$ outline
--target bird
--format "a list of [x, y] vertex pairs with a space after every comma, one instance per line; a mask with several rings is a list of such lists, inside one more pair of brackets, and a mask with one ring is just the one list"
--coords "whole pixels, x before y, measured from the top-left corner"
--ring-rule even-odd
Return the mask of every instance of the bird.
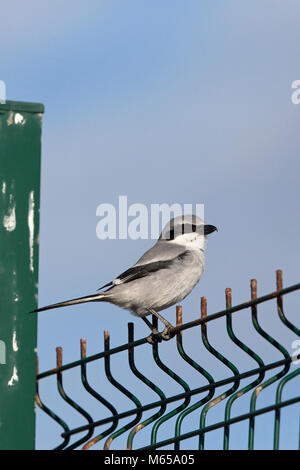
[[[182, 215], [171, 219], [164, 227], [156, 243], [138, 259], [135, 264], [110, 282], [100, 287], [97, 293], [53, 304], [33, 310], [32, 313], [89, 302], [108, 302], [129, 311], [134, 315], [142, 318], [151, 330], [151, 334], [147, 338], [148, 342], [153, 344], [155, 341], [168, 340], [174, 336], [176, 331], [172, 324], [165, 319], [159, 312], [181, 301], [190, 294], [202, 276], [205, 264], [204, 253], [208, 235], [218, 230], [214, 225], [205, 224], [203, 219], [195, 215]], [[155, 316], [166, 326], [160, 334], [146, 317], [151, 314]]]

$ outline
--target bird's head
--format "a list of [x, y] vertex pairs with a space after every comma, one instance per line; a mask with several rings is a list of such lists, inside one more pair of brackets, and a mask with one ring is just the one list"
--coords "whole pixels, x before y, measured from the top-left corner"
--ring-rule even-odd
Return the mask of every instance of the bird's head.
[[165, 225], [159, 238], [159, 240], [164, 240], [170, 243], [174, 243], [186, 246], [189, 249], [204, 249], [207, 234], [208, 235], [218, 230], [215, 226], [206, 224], [204, 222], [200, 217], [193, 215], [182, 215], [184, 216], [179, 216], [172, 219]]

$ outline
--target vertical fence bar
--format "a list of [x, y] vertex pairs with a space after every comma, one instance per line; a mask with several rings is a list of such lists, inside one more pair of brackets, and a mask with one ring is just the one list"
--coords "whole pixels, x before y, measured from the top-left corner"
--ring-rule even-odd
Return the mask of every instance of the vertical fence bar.
[[[238, 389], [240, 380], [237, 378], [234, 382], [232, 386], [224, 392], [219, 395], [208, 402], [202, 409], [200, 420], [200, 429], [204, 429], [206, 422], [206, 417], [209, 410], [214, 406], [215, 406], [232, 394]], [[201, 326], [201, 331], [203, 343], [207, 350], [231, 370], [236, 377], [238, 378], [239, 372], [235, 365], [214, 348], [210, 343], [207, 336], [207, 326], [205, 322]], [[203, 320], [207, 318], [207, 301], [206, 297], [201, 297], [201, 317]], [[201, 433], [199, 437], [199, 450], [204, 450], [204, 445], [205, 433]]]
[[[175, 436], [179, 440], [175, 442], [174, 449], [179, 451], [180, 445], [179, 437], [180, 439], [182, 423], [186, 416], [187, 416], [206, 403], [212, 398], [215, 392], [215, 388], [213, 387], [208, 390], [206, 395], [180, 413], [176, 421], [175, 428]], [[180, 355], [184, 360], [198, 372], [212, 385], [214, 384], [214, 379], [208, 372], [189, 356], [186, 353], [183, 347], [182, 340], [182, 333], [180, 330], [177, 334], [177, 348]], [[177, 305], [176, 312], [176, 327], [177, 327], [182, 325], [182, 307]]]
[[2, 353], [0, 359], [0, 388], [1, 392], [0, 429], [0, 449], [34, 449], [35, 441], [35, 414], [34, 410], [36, 365], [37, 323], [37, 317], [28, 314], [37, 304], [39, 211], [40, 179], [41, 125], [44, 107], [40, 104], [8, 101], [4, 104], [0, 104], [0, 340], [2, 347]]
[[[40, 397], [39, 390], [39, 381], [37, 378], [36, 385], [36, 405], [49, 416], [55, 421], [63, 428], [65, 432], [69, 432], [69, 428], [65, 421], [60, 418], [56, 413], [45, 405], [42, 401]], [[54, 450], [59, 450], [64, 449], [67, 445], [71, 437], [67, 436], [65, 436], [63, 442], [58, 445]], [[38, 359], [38, 355], [37, 357], [37, 376], [39, 372]]]
[[[112, 376], [110, 360], [110, 356], [109, 355], [105, 357], [105, 370], [106, 376], [109, 382], [124, 395], [128, 398], [135, 404], [136, 408], [136, 415], [134, 419], [125, 425], [121, 428], [117, 430], [108, 437], [105, 442], [104, 447], [105, 450], [109, 450], [113, 440], [120, 436], [137, 424], [140, 420], [142, 416], [142, 412], [140, 409], [142, 405], [139, 399], [130, 391], [126, 388]], [[106, 351], [108, 351], [110, 346], [110, 335], [108, 331], [104, 331], [104, 346]]]
[[[95, 390], [92, 388], [87, 379], [87, 368], [84, 362], [81, 366], [81, 380], [84, 387], [86, 391], [90, 394], [103, 405], [111, 412], [112, 416], [116, 416], [117, 412], [116, 408], [107, 400], [103, 397]], [[118, 420], [119, 419], [115, 418], [110, 426], [92, 439], [85, 444], [82, 448], [82, 450], [87, 450], [98, 442], [105, 437], [113, 432], [116, 428], [118, 424]], [[86, 342], [85, 338], [80, 340], [81, 348], [81, 359], [86, 359]]]
[[[233, 394], [228, 398], [225, 408], [225, 416], [224, 420], [227, 421], [230, 419], [232, 406], [234, 402], [246, 393], [247, 393], [261, 382], [264, 378], [265, 373], [261, 371], [256, 379], [252, 382], [244, 387], [240, 388]], [[263, 367], [264, 363], [261, 358], [244, 343], [239, 339], [237, 337], [233, 331], [232, 324], [232, 315], [230, 314], [226, 316], [226, 322], [227, 330], [228, 334], [232, 341], [252, 358], [256, 361], [259, 367]], [[224, 428], [224, 435], [223, 446], [224, 450], [229, 450], [229, 434], [230, 430], [227, 424]], [[225, 289], [226, 304], [226, 308], [230, 309], [232, 305], [232, 292], [230, 288]]]
[[[134, 348], [129, 348], [129, 362], [130, 368], [134, 375], [137, 377], [158, 395], [161, 400], [165, 400], [165, 395], [161, 389], [138, 370], [135, 364], [134, 357]], [[166, 404], [162, 403], [159, 410], [154, 414], [149, 417], [142, 422], [133, 427], [128, 437], [127, 444], [127, 450], [131, 450], [132, 448], [134, 436], [140, 431], [163, 415], [166, 409]], [[128, 342], [131, 343], [134, 341], [134, 324], [129, 322], [128, 327]]]
[[[254, 326], [256, 330], [265, 340], [271, 344], [278, 350], [282, 353], [285, 359], [289, 359], [290, 357], [288, 351], [277, 341], [263, 329], [260, 325], [258, 321], [257, 306], [251, 306], [252, 314], [252, 321]], [[255, 413], [257, 399], [262, 390], [268, 387], [275, 382], [285, 375], [289, 371], [290, 365], [288, 361], [284, 366], [282, 370], [267, 380], [257, 387], [252, 393], [250, 404], [250, 409], [251, 413]], [[254, 416], [252, 416], [249, 423], [248, 446], [251, 451], [254, 447], [254, 435], [255, 421]], [[257, 299], [257, 283], [256, 279], [251, 279], [251, 299]], [[280, 428], [277, 428], [278, 433]]]
[[[183, 410], [187, 407], [190, 401], [190, 397], [188, 396], [184, 398], [184, 402], [174, 409], [165, 414], [156, 421], [152, 428], [151, 439], [151, 444], [155, 444], [157, 441], [157, 436], [159, 427], [165, 422]], [[188, 384], [171, 369], [163, 363], [159, 356], [157, 343], [153, 343], [153, 357], [158, 367], [162, 370], [170, 377], [179, 384], [181, 385], [185, 392], [191, 391]], [[157, 329], [157, 319], [154, 315], [152, 318], [152, 323], [154, 328]]]

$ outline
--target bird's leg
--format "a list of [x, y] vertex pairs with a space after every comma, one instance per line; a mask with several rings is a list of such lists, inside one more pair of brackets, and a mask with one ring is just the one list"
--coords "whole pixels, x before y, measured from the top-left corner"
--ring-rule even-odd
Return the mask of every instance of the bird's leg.
[[152, 309], [148, 309], [149, 312], [157, 317], [165, 326], [165, 327], [161, 334], [162, 339], [167, 341], [168, 340], [169, 340], [175, 336], [176, 330], [174, 326], [170, 323], [162, 316], [159, 313]]
[[156, 328], [153, 327], [151, 323], [146, 317], [142, 317], [142, 318], [149, 328], [151, 329], [152, 333], [147, 337], [147, 341], [151, 344], [153, 344], [156, 342], [161, 342], [161, 336]]

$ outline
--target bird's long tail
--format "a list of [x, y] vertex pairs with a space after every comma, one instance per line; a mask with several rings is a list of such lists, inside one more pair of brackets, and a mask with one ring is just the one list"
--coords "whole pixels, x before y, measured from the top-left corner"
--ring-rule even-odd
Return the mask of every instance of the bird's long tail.
[[34, 310], [28, 313], [30, 313], [41, 312], [46, 310], [63, 307], [78, 304], [89, 302], [102, 301], [106, 300], [105, 297], [106, 297], [104, 293], [99, 294], [98, 292], [98, 294], [81, 297], [58, 303], [53, 304], [40, 308]]

